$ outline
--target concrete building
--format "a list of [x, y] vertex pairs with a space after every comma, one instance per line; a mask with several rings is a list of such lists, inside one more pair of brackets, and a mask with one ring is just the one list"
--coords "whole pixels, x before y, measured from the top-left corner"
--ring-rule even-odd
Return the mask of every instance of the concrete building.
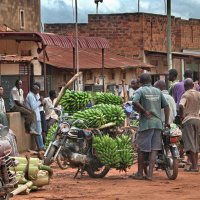
[[0, 19], [0, 26], [4, 25], [11, 29], [15, 31], [38, 32], [40, 31], [40, 0], [19, 0], [15, 1], [11, 0], [1, 0], [0, 3], [0, 14], [1, 12]]

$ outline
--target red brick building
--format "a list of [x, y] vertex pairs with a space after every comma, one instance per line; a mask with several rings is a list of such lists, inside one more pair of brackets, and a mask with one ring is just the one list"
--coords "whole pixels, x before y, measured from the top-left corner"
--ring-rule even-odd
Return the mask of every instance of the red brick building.
[[[79, 35], [84, 36], [103, 37], [109, 40], [110, 44], [110, 50], [115, 53], [122, 55], [157, 66], [157, 74], [164, 74], [168, 72], [167, 65], [166, 45], [167, 31], [167, 17], [163, 15], [140, 13], [125, 13], [123, 14], [96, 14], [88, 15], [88, 24], [79, 24]], [[193, 69], [195, 77], [199, 79], [200, 53], [198, 50], [200, 50], [200, 20], [196, 19], [182, 20], [184, 19], [172, 17], [172, 40], [173, 66], [179, 71], [180, 79], [182, 73], [185, 68], [189, 68]], [[45, 32], [51, 32], [60, 34], [75, 35], [75, 28], [74, 24], [45, 24]]]

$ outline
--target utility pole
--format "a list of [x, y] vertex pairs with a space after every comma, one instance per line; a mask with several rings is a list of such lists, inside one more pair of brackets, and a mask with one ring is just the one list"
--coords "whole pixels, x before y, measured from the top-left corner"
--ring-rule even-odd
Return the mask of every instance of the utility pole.
[[102, 4], [103, 0], [94, 0], [94, 1], [96, 4], [96, 14], [98, 14], [98, 3], [101, 2]]
[[172, 69], [172, 60], [171, 45], [171, 0], [167, 0], [167, 59], [168, 69]]
[[[76, 62], [74, 63], [76, 63], [75, 68], [76, 66], [77, 74], [79, 73], [79, 54], [78, 50], [79, 52], [78, 39], [78, 17], [77, 0], [75, 0], [75, 33], [76, 45], [75, 49], [76, 53], [76, 60], [75, 58]], [[77, 79], [77, 88], [78, 92], [80, 90], [79, 81], [80, 79], [78, 75]]]
[[138, 0], [138, 14], [140, 11], [140, 0]]

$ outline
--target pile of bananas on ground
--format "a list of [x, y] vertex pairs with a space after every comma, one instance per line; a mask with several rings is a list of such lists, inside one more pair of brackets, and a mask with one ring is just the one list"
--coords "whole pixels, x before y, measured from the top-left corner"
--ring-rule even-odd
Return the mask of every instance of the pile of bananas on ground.
[[106, 93], [98, 92], [94, 95], [93, 99], [95, 104], [110, 104], [117, 105], [121, 105], [122, 103], [123, 102], [121, 97], [119, 96], [117, 96], [111, 93]]
[[88, 109], [81, 111], [79, 111], [73, 114], [73, 119], [76, 120], [83, 120], [84, 123], [76, 123], [75, 126], [79, 128], [98, 128], [102, 126], [102, 125], [106, 123], [105, 117], [102, 112], [101, 110], [96, 108], [97, 109]]
[[55, 124], [51, 125], [48, 131], [46, 139], [45, 146], [47, 148], [52, 138], [53, 133], [57, 130], [58, 126], [58, 123], [53, 123]]
[[105, 118], [106, 122], [106, 123], [113, 122], [118, 126], [122, 125], [122, 123], [123, 123], [125, 119], [125, 115], [124, 111], [122, 107], [118, 105], [104, 104], [97, 104], [99, 105], [94, 105], [93, 108], [95, 109], [99, 109], [103, 114]]
[[126, 135], [117, 136], [116, 138], [113, 138], [108, 135], [107, 135], [100, 136], [95, 136], [93, 139], [93, 147], [95, 150], [96, 154], [102, 163], [106, 166], [118, 169], [118, 170], [125, 171], [133, 164], [133, 151], [131, 143], [131, 139]]
[[66, 90], [64, 95], [62, 97], [60, 101], [60, 105], [64, 108], [64, 112], [71, 114], [75, 112], [86, 108], [87, 104], [90, 103], [92, 96], [90, 93], [81, 91], [74, 91]]

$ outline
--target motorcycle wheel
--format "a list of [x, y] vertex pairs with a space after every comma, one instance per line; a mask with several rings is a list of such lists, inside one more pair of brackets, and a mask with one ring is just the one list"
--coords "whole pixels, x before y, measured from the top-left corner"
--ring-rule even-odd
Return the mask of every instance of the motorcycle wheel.
[[[10, 194], [5, 194], [5, 195], [0, 197], [0, 200], [9, 200], [10, 198]], [[0, 188], [3, 187], [4, 184], [3, 183], [1, 179], [0, 181]]]
[[103, 178], [109, 171], [111, 169], [105, 166], [99, 167], [98, 169], [94, 169], [94, 167], [90, 165], [88, 165], [86, 170], [88, 174], [91, 178]]
[[58, 165], [62, 170], [63, 168], [63, 170], [68, 168], [68, 164], [67, 159], [63, 157], [61, 153], [59, 153], [56, 159]]
[[178, 174], [178, 163], [179, 165], [178, 159], [172, 156], [172, 153], [170, 148], [167, 148], [166, 151], [165, 159], [166, 161], [166, 166], [165, 171], [168, 178], [169, 179], [171, 180], [175, 180], [177, 178]]
[[53, 160], [52, 161], [54, 154], [55, 156], [56, 148], [56, 147], [52, 145], [50, 149], [49, 148], [49, 152], [47, 156], [44, 160], [44, 165], [48, 165], [52, 164]]

